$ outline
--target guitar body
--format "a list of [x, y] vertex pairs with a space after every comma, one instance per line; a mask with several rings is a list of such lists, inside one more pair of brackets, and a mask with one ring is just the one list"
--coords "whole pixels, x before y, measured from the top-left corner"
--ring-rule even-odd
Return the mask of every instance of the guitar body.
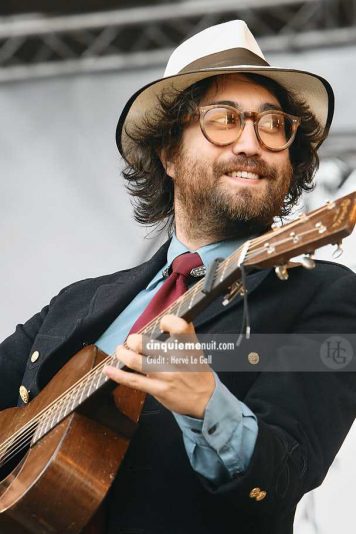
[[[8, 534], [74, 534], [82, 532], [102, 502], [116, 474], [127, 449], [144, 401], [144, 394], [119, 386], [114, 388], [111, 383], [111, 390], [102, 392], [99, 399], [95, 396], [79, 410], [70, 414], [26, 451], [25, 455], [13, 469], [0, 483], [0, 532]], [[4, 442], [25, 425], [106, 357], [93, 345], [82, 350], [65, 365], [34, 400], [24, 407], [8, 409], [0, 412], [0, 444]], [[89, 525], [87, 532], [95, 533], [94, 527]]]

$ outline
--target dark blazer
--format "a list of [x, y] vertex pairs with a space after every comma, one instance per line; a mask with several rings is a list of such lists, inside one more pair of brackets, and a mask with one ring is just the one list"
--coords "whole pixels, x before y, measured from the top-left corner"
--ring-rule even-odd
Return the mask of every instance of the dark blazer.
[[[304, 493], [319, 485], [324, 478], [354, 419], [356, 404], [356, 374], [351, 372], [260, 372], [257, 366], [251, 366], [251, 371], [219, 373], [222, 380], [233, 393], [248, 405], [258, 418], [258, 435], [252, 459], [246, 472], [216, 488], [193, 471], [186, 455], [180, 431], [172, 415], [152, 398], [148, 398], [138, 429], [108, 498], [109, 512], [108, 533], [183, 534], [260, 534], [291, 534], [295, 506]], [[57, 370], [84, 345], [95, 342], [118, 314], [147, 283], [165, 262], [168, 242], [149, 261], [135, 268], [102, 277], [80, 281], [64, 289], [42, 310], [0, 345], [0, 409], [19, 403], [18, 390], [22, 383], [34, 397]], [[341, 334], [354, 333], [356, 328], [356, 275], [345, 267], [327, 262], [317, 262], [317, 268], [311, 271], [300, 268], [291, 269], [289, 281], [280, 281], [271, 270], [255, 271], [247, 276], [250, 322], [254, 333], [324, 333]], [[197, 317], [195, 323], [198, 333], [235, 334], [240, 331], [243, 306], [240, 296], [225, 307], [219, 297]], [[251, 342], [246, 349], [238, 348], [234, 357], [247, 360], [247, 353], [256, 349]], [[36, 349], [40, 355], [36, 362], [31, 362], [30, 356]], [[256, 498], [260, 491], [265, 493], [263, 499]]]

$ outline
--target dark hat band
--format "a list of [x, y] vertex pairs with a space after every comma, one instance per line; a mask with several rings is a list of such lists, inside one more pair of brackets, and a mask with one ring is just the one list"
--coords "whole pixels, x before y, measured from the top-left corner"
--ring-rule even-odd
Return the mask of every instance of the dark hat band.
[[269, 63], [257, 55], [244, 48], [235, 48], [207, 55], [194, 61], [187, 65], [176, 74], [181, 74], [202, 69], [210, 68], [218, 68], [235, 67], [240, 65], [263, 66], [270, 66]]

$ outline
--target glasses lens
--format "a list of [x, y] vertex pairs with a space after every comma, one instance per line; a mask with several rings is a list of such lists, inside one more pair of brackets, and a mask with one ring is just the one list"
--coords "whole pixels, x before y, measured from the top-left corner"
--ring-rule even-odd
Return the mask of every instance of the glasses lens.
[[287, 116], [282, 113], [272, 112], [261, 116], [258, 122], [258, 132], [261, 140], [268, 148], [275, 149], [281, 149], [288, 143], [294, 134], [293, 121]]
[[238, 137], [241, 131], [241, 120], [238, 112], [224, 107], [218, 107], [208, 110], [205, 114], [203, 120], [203, 129], [205, 134], [211, 142], [221, 145], [229, 144], [235, 141]]

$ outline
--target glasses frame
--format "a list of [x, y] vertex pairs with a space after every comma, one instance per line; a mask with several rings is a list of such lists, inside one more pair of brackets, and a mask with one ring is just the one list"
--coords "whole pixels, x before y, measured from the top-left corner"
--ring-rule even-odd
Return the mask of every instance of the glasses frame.
[[[238, 141], [244, 129], [246, 123], [246, 119], [252, 119], [256, 136], [261, 146], [266, 149], [273, 152], [279, 152], [286, 149], [293, 143], [299, 126], [301, 122], [301, 118], [287, 113], [280, 110], [276, 110], [272, 109], [261, 112], [247, 111], [241, 111], [234, 107], [226, 104], [214, 104], [206, 106], [199, 107], [193, 117], [199, 118], [200, 128], [204, 136], [208, 141], [217, 146], [228, 146]], [[233, 141], [226, 143], [218, 143], [210, 139], [204, 127], [204, 118], [208, 111], [215, 108], [222, 108], [231, 110], [240, 116], [241, 128], [237, 136]], [[291, 137], [283, 147], [279, 148], [270, 148], [264, 143], [259, 134], [257, 124], [260, 118], [271, 113], [281, 115], [291, 120], [292, 124], [292, 133]]]

